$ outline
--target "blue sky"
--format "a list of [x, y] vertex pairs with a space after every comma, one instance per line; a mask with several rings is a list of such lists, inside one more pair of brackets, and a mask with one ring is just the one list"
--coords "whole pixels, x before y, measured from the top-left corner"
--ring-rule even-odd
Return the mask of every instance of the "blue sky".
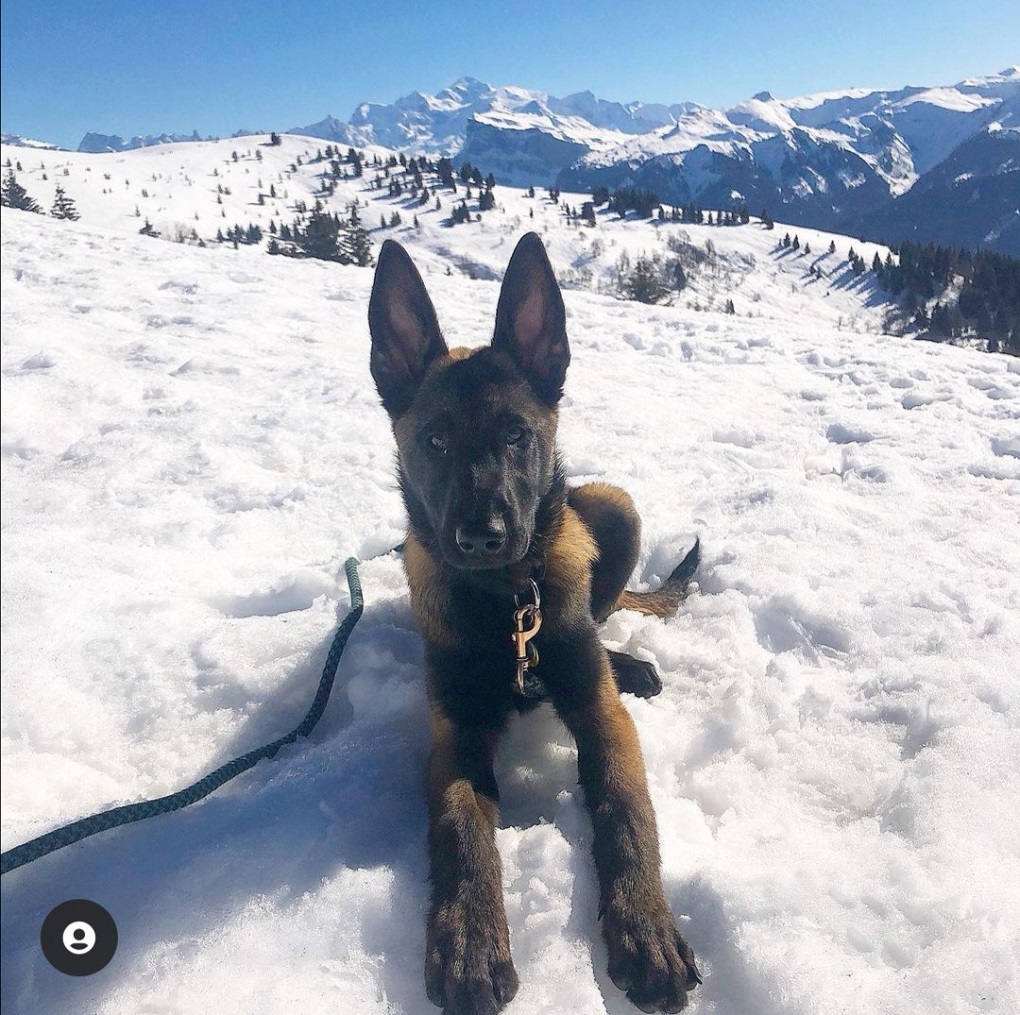
[[333, 114], [346, 119], [360, 100], [388, 102], [412, 90], [437, 91], [464, 75], [561, 94], [588, 88], [608, 99], [731, 105], [763, 89], [784, 97], [849, 86], [899, 87], [908, 84], [949, 84], [967, 76], [990, 74], [1020, 61], [1020, 4], [1006, 0], [889, 0], [649, 2], [550, 2], [400, 3], [378, 0], [358, 4], [315, 0], [268, 3], [234, 1], [4, 0], [0, 13], [0, 123], [3, 129], [75, 147], [86, 130], [127, 135], [164, 131], [227, 135], [239, 128], [287, 129]]

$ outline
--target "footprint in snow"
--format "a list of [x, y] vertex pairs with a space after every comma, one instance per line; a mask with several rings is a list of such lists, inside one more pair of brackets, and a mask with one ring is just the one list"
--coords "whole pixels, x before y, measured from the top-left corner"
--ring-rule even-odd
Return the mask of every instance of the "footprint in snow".
[[40, 351], [23, 362], [20, 369], [28, 371], [49, 369], [56, 366], [56, 361], [48, 354]]
[[843, 445], [854, 443], [868, 443], [875, 439], [874, 435], [860, 428], [851, 428], [839, 423], [833, 423], [826, 429], [826, 438], [832, 443]]
[[1020, 436], [1009, 438], [993, 438], [991, 441], [991, 449], [996, 456], [1007, 456], [1016, 458], [1020, 458]]

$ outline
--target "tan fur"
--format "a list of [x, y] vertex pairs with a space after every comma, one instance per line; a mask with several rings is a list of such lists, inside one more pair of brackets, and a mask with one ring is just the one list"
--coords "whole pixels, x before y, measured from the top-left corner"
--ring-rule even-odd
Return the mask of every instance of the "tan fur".
[[614, 509], [632, 521], [640, 529], [640, 519], [632, 498], [626, 491], [617, 486], [603, 482], [594, 482], [573, 488], [570, 492], [571, 502], [587, 517], [591, 511], [592, 515], [600, 515]]
[[663, 618], [667, 618], [675, 615], [682, 599], [680, 593], [673, 590], [663, 590], [641, 593], [628, 590], [624, 590], [615, 602], [614, 610], [630, 609], [643, 614]]
[[[440, 814], [454, 812], [465, 809], [470, 812], [476, 811], [476, 816], [485, 825], [493, 829], [498, 821], [498, 808], [494, 800], [476, 792], [470, 780], [457, 760], [457, 728], [433, 706], [431, 713], [433, 747], [428, 770], [429, 797], [434, 812]], [[485, 754], [490, 760], [495, 751], [496, 737], [492, 735], [486, 739]], [[480, 763], [484, 763], [484, 759], [475, 759]]]
[[457, 643], [457, 634], [443, 623], [443, 598], [445, 594], [445, 586], [434, 559], [411, 532], [404, 543], [403, 561], [409, 587], [412, 609], [420, 624], [425, 638], [440, 646], [449, 647]]
[[585, 604], [590, 594], [591, 568], [598, 555], [596, 543], [589, 529], [573, 509], [566, 505], [563, 513], [562, 522], [551, 543], [546, 560], [546, 573], [544, 582], [550, 599], [564, 604], [574, 602], [579, 595]]
[[642, 818], [650, 823], [654, 833], [655, 820], [648, 795], [643, 757], [635, 724], [622, 702], [606, 657], [603, 664], [594, 706], [581, 721], [590, 746], [600, 753], [608, 774], [607, 786], [631, 799], [642, 810]]

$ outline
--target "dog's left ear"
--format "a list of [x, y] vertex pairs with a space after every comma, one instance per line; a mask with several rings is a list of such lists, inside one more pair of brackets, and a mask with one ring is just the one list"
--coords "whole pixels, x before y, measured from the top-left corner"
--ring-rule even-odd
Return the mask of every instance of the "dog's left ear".
[[369, 305], [369, 324], [372, 341], [370, 369], [385, 409], [394, 420], [407, 410], [428, 368], [435, 359], [447, 353], [448, 349], [442, 336], [434, 308], [421, 277], [406, 250], [394, 240], [386, 240], [381, 247]]
[[503, 282], [498, 303], [492, 347], [506, 353], [514, 359], [544, 403], [554, 406], [560, 398], [570, 357], [563, 299], [544, 246], [538, 235], [531, 231], [520, 240], [511, 258]]

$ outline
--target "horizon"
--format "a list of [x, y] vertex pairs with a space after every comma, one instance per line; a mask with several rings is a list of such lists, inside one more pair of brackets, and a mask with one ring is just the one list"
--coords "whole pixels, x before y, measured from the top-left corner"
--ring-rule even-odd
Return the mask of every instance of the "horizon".
[[1020, 13], [986, 0], [967, 5], [967, 38], [959, 34], [954, 0], [925, 4], [926, 34], [917, 38], [915, 12], [888, 9], [876, 0], [862, 0], [850, 11], [820, 9], [785, 0], [761, 7], [734, 2], [679, 13], [671, 3], [640, 2], [624, 16], [606, 0], [584, 5], [583, 13], [543, 7], [532, 1], [487, 3], [466, 22], [462, 7], [440, 2], [422, 15], [390, 0], [381, 0], [348, 23], [345, 10], [320, 0], [303, 0], [284, 9], [241, 8], [235, 0], [185, 1], [169, 9], [141, 10], [120, 0], [100, 0], [86, 11], [64, 0], [9, 0], [0, 11], [0, 60], [4, 81], [0, 112], [2, 131], [75, 149], [87, 132], [122, 136], [171, 134], [228, 137], [238, 131], [287, 130], [333, 116], [345, 122], [361, 102], [389, 104], [415, 90], [434, 95], [464, 77], [559, 96], [588, 90], [609, 101], [671, 104], [691, 101], [710, 108], [728, 108], [764, 91], [785, 99], [823, 92], [951, 85], [967, 78], [992, 76], [1020, 61], [1007, 40], [1020, 37]]

